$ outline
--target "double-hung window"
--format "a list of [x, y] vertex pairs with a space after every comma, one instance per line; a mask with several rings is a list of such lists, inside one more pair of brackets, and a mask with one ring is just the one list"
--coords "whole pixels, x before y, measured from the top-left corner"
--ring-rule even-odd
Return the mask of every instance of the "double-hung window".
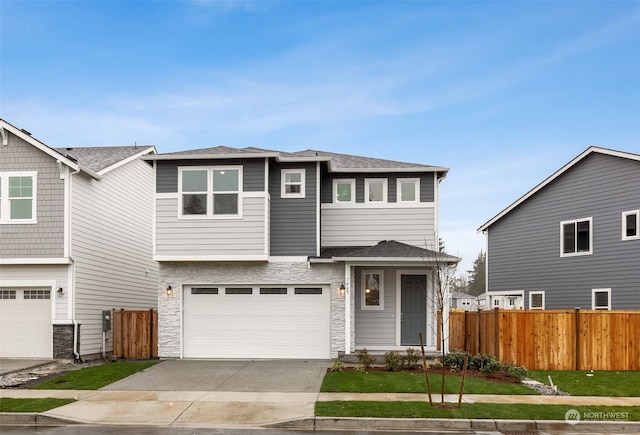
[[386, 179], [365, 179], [365, 202], [370, 203], [383, 203], [387, 202], [388, 183]]
[[179, 168], [180, 204], [181, 217], [240, 217], [242, 182], [242, 168], [238, 166], [217, 166], [208, 168], [198, 167], [185, 167]]
[[333, 181], [333, 186], [334, 202], [342, 204], [349, 203], [355, 203], [355, 179], [337, 179]]
[[420, 198], [419, 191], [420, 193], [420, 180], [417, 178], [408, 179], [410, 178], [399, 178], [397, 181], [397, 202], [402, 203], [412, 203], [419, 202]]
[[0, 223], [36, 223], [36, 172], [9, 172], [7, 173], [0, 173]]
[[285, 169], [281, 171], [281, 198], [305, 198], [305, 169]]
[[640, 224], [640, 210], [636, 210], [632, 211], [622, 212], [622, 240], [635, 240], [640, 239], [640, 234], [639, 230]]
[[593, 237], [592, 218], [584, 218], [582, 219], [561, 222], [561, 256], [565, 256], [588, 255], [593, 253]]

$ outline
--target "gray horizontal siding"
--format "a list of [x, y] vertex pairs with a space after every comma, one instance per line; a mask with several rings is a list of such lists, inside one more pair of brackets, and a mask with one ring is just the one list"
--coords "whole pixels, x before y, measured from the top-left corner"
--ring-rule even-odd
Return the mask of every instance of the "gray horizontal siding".
[[158, 198], [156, 204], [156, 255], [252, 255], [265, 254], [265, 225], [264, 221], [265, 205], [265, 198], [257, 197], [242, 198], [242, 205], [243, 215], [242, 219], [178, 219], [178, 198]]
[[377, 174], [345, 173], [329, 173], [325, 170], [323, 172], [321, 184], [321, 203], [333, 203], [333, 179], [355, 179], [356, 183], [356, 203], [364, 203], [365, 187], [365, 179], [388, 179], [388, 202], [393, 203], [397, 202], [397, 179], [402, 178], [420, 178], [420, 202], [435, 202], [434, 173], [392, 173], [383, 175]]
[[435, 211], [433, 207], [395, 207], [391, 208], [375, 207], [326, 207], [322, 208], [321, 223], [322, 227], [321, 238], [321, 246], [325, 247], [338, 246], [372, 246], [383, 240], [392, 240], [417, 246], [433, 248], [435, 240]]
[[[317, 205], [316, 182], [316, 167], [315, 163], [307, 164], [272, 164], [270, 168], [269, 186], [271, 201], [270, 218], [270, 254], [276, 256], [294, 256], [298, 255], [309, 256], [316, 256], [316, 209]], [[281, 169], [305, 169], [305, 198], [281, 198]]]
[[198, 160], [156, 161], [156, 193], [174, 193], [178, 192], [178, 167], [183, 166], [212, 166], [241, 165], [243, 168], [243, 191], [248, 192], [259, 192], [265, 190], [265, 163], [264, 159], [230, 159], [226, 160]]
[[60, 172], [55, 159], [7, 131], [9, 137], [8, 146], [0, 146], [0, 172], [27, 171], [37, 171], [36, 187], [37, 191], [36, 204], [37, 224], [14, 224], [0, 225], [0, 258], [58, 258], [64, 256], [64, 180], [60, 180]]
[[396, 316], [396, 268], [388, 268], [384, 269], [384, 310], [362, 310], [361, 303], [363, 283], [362, 282], [362, 270], [380, 270], [377, 268], [369, 269], [361, 268], [357, 268], [355, 275], [355, 322], [356, 344], [356, 348], [367, 347], [396, 346], [396, 331], [397, 327]]
[[[545, 291], [546, 308], [591, 308], [591, 289], [596, 288], [612, 288], [612, 309], [640, 309], [640, 240], [621, 241], [621, 212], [640, 208], [640, 162], [593, 153], [490, 227], [488, 233], [488, 283], [490, 291], [526, 290], [524, 305], [528, 307], [528, 291]], [[560, 221], [593, 217], [593, 255], [560, 258]]]

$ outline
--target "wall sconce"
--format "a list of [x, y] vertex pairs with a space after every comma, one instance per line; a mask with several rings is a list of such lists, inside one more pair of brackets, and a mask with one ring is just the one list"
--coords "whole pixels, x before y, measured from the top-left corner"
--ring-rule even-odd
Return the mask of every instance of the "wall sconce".
[[60, 286], [57, 290], [57, 295], [58, 297], [62, 297], [64, 294], [62, 286], [61, 288]]
[[174, 295], [174, 291], [171, 285], [170, 285], [166, 288], [165, 292], [167, 297], [173, 297]]
[[342, 284], [341, 285], [339, 289], [339, 295], [341, 296], [345, 296], [346, 289], [344, 283]]

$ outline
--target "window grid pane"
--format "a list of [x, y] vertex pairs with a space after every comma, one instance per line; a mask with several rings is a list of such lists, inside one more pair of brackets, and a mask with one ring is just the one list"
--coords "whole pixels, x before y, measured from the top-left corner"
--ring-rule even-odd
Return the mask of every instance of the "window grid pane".
[[182, 172], [182, 192], [207, 192], [207, 170], [189, 170]]
[[637, 221], [637, 217], [638, 215], [634, 213], [635, 214], [629, 214], [625, 216], [626, 220], [626, 227], [625, 233], [626, 237], [634, 237], [638, 235]]
[[238, 178], [239, 172], [237, 169], [221, 169], [217, 170], [213, 170], [213, 192], [238, 192], [239, 182]]
[[338, 183], [337, 186], [337, 201], [340, 202], [351, 202], [352, 198], [351, 185], [350, 183]]
[[415, 183], [411, 182], [401, 182], [401, 202], [416, 202], [416, 187]]
[[582, 221], [577, 223], [577, 246], [576, 248], [577, 252], [586, 252], [590, 250], [590, 239], [589, 235], [590, 231], [590, 226], [588, 221]]
[[570, 253], [575, 252], [575, 224], [573, 223], [563, 225], [563, 253]]
[[384, 196], [384, 182], [369, 182], [369, 202], [378, 202], [383, 201]]

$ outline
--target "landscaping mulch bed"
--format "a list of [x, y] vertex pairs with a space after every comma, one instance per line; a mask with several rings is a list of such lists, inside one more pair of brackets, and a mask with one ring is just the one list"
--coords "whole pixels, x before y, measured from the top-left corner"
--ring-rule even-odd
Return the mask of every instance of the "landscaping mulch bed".
[[[477, 378], [493, 382], [518, 384], [521, 383], [518, 379], [510, 376], [504, 372], [499, 372], [492, 374], [484, 373], [477, 369], [467, 369], [466, 377], [470, 377]], [[374, 365], [363, 371], [366, 372], [390, 372], [385, 366]], [[418, 366], [415, 368], [400, 368], [395, 372], [420, 373], [424, 373], [422, 367]], [[462, 370], [452, 370], [449, 366], [444, 366], [445, 375], [456, 376], [462, 376]], [[442, 368], [428, 367], [427, 373], [433, 376], [442, 375]], [[344, 366], [343, 371], [358, 371], [355, 366]]]

